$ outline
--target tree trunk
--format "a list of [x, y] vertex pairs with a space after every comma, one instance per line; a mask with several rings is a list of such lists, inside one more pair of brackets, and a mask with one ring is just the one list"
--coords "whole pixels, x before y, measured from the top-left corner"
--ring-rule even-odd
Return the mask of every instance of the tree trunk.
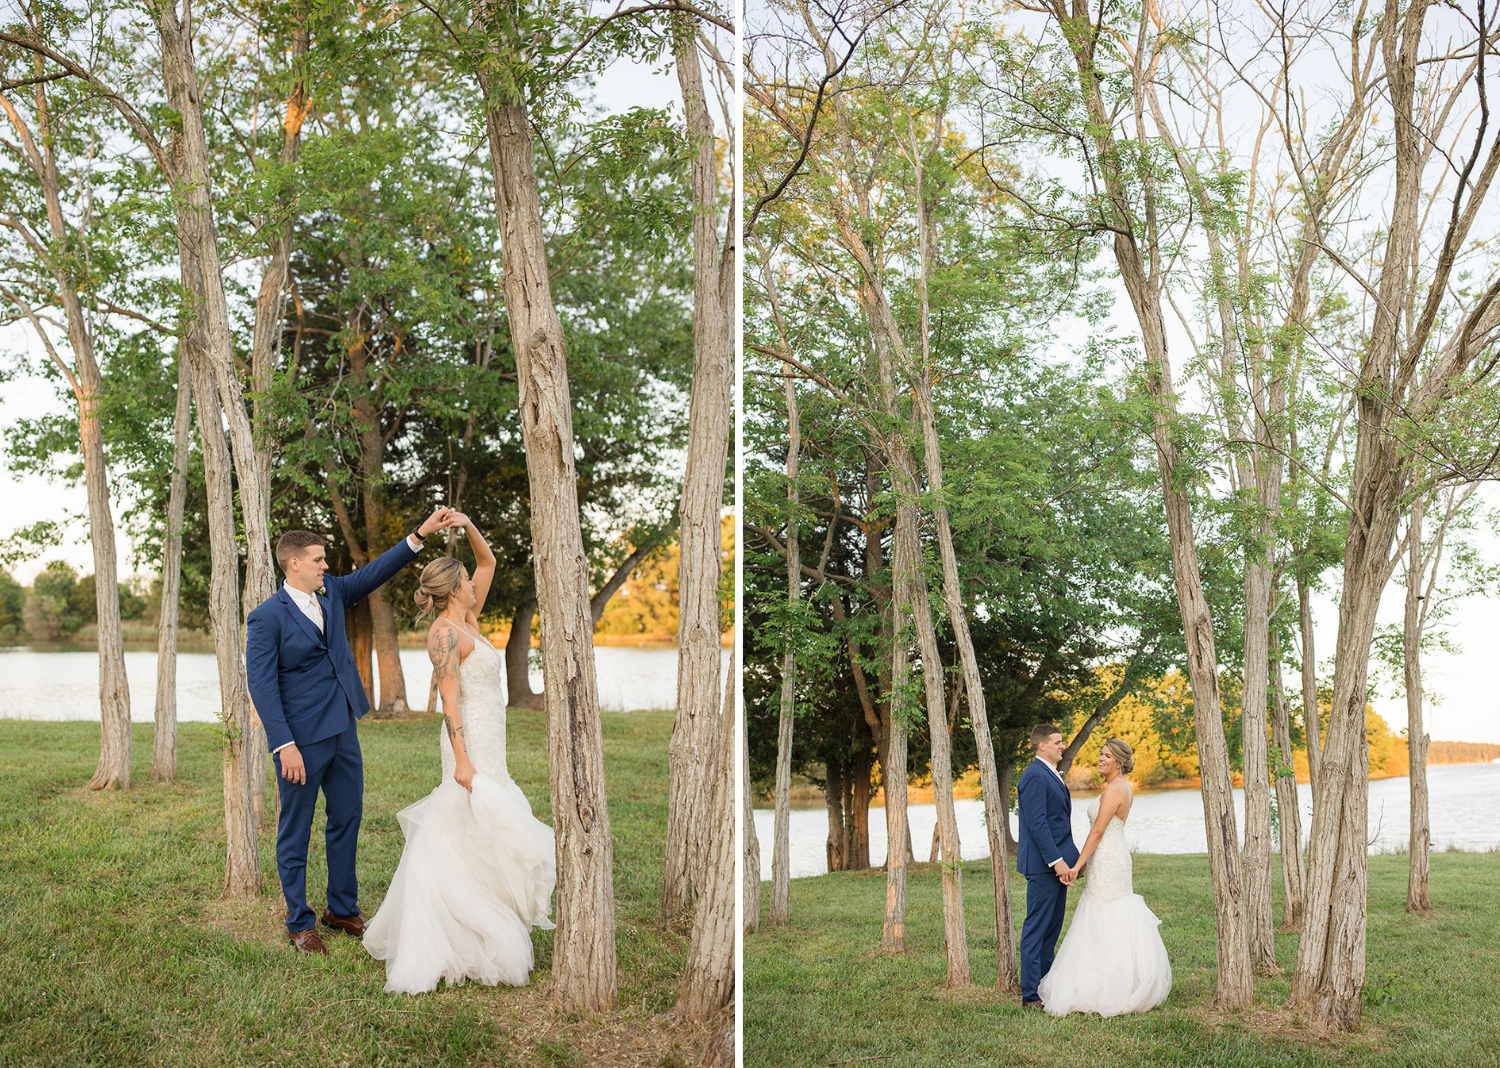
[[[612, 840], [608, 816], [589, 600], [589, 567], [581, 535], [570, 399], [563, 332], [550, 291], [529, 116], [520, 92], [483, 77], [488, 135], [502, 241], [504, 294], [518, 376], [519, 408], [527, 458], [537, 599], [541, 615], [551, 801], [557, 841], [557, 926], [554, 938], [552, 1000], [562, 1012], [598, 1012], [613, 1008], [617, 994]], [[475, 10], [483, 26], [493, 9], [479, 2]], [[502, 24], [496, 22], [501, 48], [507, 47]]]
[[[729, 431], [733, 365], [731, 299], [738, 282], [735, 243], [722, 244], [717, 230], [719, 175], [714, 132], [703, 87], [694, 16], [680, 12], [673, 16], [674, 64], [682, 93], [691, 150], [689, 177], [693, 210], [694, 293], [693, 310], [694, 364], [690, 400], [687, 459], [679, 517], [679, 606], [677, 712], [669, 752], [668, 822], [662, 905], [664, 916], [671, 917], [687, 908], [695, 891], [692, 884], [708, 835], [709, 788], [703, 774], [712, 761], [713, 723], [717, 715], [721, 650], [719, 587], [722, 545], [720, 522]], [[778, 908], [773, 878], [772, 923]]]
[[789, 648], [783, 653], [783, 678], [778, 725], [776, 774], [775, 783], [772, 873], [769, 921], [772, 926], [786, 926], [790, 920], [790, 870], [789, 847], [791, 755], [795, 691], [795, 653]]
[[999, 766], [999, 783], [1004, 812], [1002, 823], [1007, 857], [1015, 857], [1018, 853], [1018, 843], [1010, 830], [1010, 821], [1011, 799], [1013, 791], [1012, 781], [1013, 773], [1011, 762], [1007, 760]]
[[1129, 154], [1121, 151], [1113, 132], [1112, 117], [1105, 105], [1093, 56], [1100, 34], [1085, 13], [1077, 18], [1058, 0], [1052, 5], [1066, 35], [1078, 69], [1080, 94], [1086, 103], [1095, 152], [1103, 167], [1107, 194], [1102, 206], [1114, 228], [1113, 252], [1140, 327], [1145, 356], [1144, 381], [1154, 403], [1153, 432], [1172, 556], [1174, 582], [1186, 644], [1188, 675], [1194, 699], [1194, 719], [1216, 918], [1215, 1005], [1223, 1010], [1247, 1007], [1253, 1003], [1253, 984], [1228, 752], [1224, 736], [1212, 616], [1204, 592], [1196, 551], [1190, 493], [1181, 481], [1178, 415], [1161, 301], [1160, 238], [1152, 227], [1156, 218], [1155, 193], [1149, 174], [1142, 174], [1146, 233], [1133, 231], [1142, 224], [1122, 169]]
[[970, 977], [962, 887], [961, 851], [954, 808], [951, 745], [947, 724], [941, 665], [918, 543], [914, 476], [898, 452], [905, 444], [899, 444], [892, 470], [899, 473], [895, 551], [895, 567], [900, 597], [910, 606], [921, 656], [931, 754], [931, 766], [934, 798], [943, 856], [942, 890], [946, 968], [946, 985], [950, 988], [969, 985]]
[[[880, 309], [894, 350], [905, 366], [923, 436], [925, 468], [929, 492], [929, 509], [933, 515], [942, 566], [944, 603], [960, 659], [978, 758], [991, 864], [998, 969], [997, 988], [1004, 991], [1019, 990], [1008, 864], [1002, 827], [1007, 817], [1001, 800], [997, 768], [978, 663], [969, 627], [944, 491], [943, 463], [931, 391], [934, 374], [930, 351], [928, 280], [931, 257], [931, 245], [923, 185], [920, 149], [913, 138], [912, 153], [915, 164], [920, 263], [920, 367], [915, 368], [894, 331], [896, 324], [888, 306]], [[960, 857], [948, 854], [945, 846], [944, 861], [955, 866]]]
[[[242, 618], [271, 595], [274, 588], [266, 487], [261, 479], [253, 432], [236, 368], [212, 202], [212, 179], [193, 52], [194, 30], [186, 3], [180, 19], [175, 2], [156, 7], [165, 94], [178, 119], [171, 170], [183, 284], [192, 301], [188, 348], [207, 468], [209, 448], [216, 450], [219, 469], [210, 479], [211, 552], [214, 558], [211, 601], [226, 731], [224, 777], [227, 854], [225, 893], [234, 898], [259, 896], [260, 870], [253, 802], [254, 772], [263, 758], [249, 750], [260, 733], [246, 685], [239, 629]], [[225, 611], [235, 598], [238, 567], [234, 515], [234, 496], [238, 496], [247, 552], [245, 583], [237, 619], [231, 622]], [[227, 456], [219, 429], [226, 425], [233, 452]], [[237, 484], [231, 489], [231, 463]]]
[[790, 364], [783, 364], [783, 381], [788, 418], [789, 438], [786, 461], [788, 518], [786, 535], [787, 617], [785, 628], [777, 748], [772, 879], [769, 921], [773, 926], [786, 926], [790, 921], [790, 875], [789, 842], [791, 766], [797, 678], [796, 642], [797, 632], [795, 617], [800, 598], [799, 498], [797, 481], [800, 444], [800, 420]]
[[1284, 689], [1279, 636], [1272, 632], [1270, 671], [1271, 712], [1276, 764], [1279, 773], [1274, 781], [1278, 816], [1283, 890], [1283, 930], [1296, 930], [1300, 927], [1304, 896], [1301, 848], [1301, 816], [1290, 734], [1290, 708]]
[[[359, 430], [360, 469], [358, 474], [364, 518], [363, 559], [357, 561], [361, 566], [386, 551], [386, 509], [377, 489], [384, 481], [385, 432], [381, 420], [381, 389], [369, 366], [369, 354], [360, 325], [356, 321], [353, 332], [357, 338], [348, 348], [354, 396], [352, 404]], [[373, 699], [375, 718], [402, 715], [408, 707], [404, 675], [400, 662], [396, 618], [384, 586], [374, 589], [366, 600], [372, 641], [379, 675], [378, 704]]]
[[[373, 707], [375, 696], [375, 682], [372, 664], [372, 634], [371, 611], [367, 598], [350, 607], [346, 614], [346, 634], [357, 671], [360, 677], [367, 699]], [[429, 706], [429, 711], [437, 711], [436, 704]]]
[[531, 626], [536, 607], [535, 599], [529, 599], [517, 607], [513, 617], [505, 649], [505, 664], [508, 708], [539, 709], [544, 707], [543, 694], [531, 691], [529, 679], [529, 659], [531, 647]]
[[825, 846], [827, 869], [830, 873], [847, 870], [849, 866], [846, 845], [847, 832], [843, 800], [844, 779], [843, 770], [836, 757], [828, 757], [825, 767], [825, 800], [827, 812], [828, 830]]
[[180, 118], [180, 159], [173, 184], [180, 244], [196, 263], [185, 282], [193, 299], [208, 369], [213, 377], [231, 443], [236, 495], [241, 503], [247, 555], [242, 611], [246, 615], [274, 592], [274, 565], [270, 549], [267, 489], [260, 476], [253, 431], [236, 367], [212, 202], [212, 178], [193, 53], [194, 28], [186, 4], [179, 20], [175, 0], [155, 8], [161, 36], [163, 75], [167, 98]]
[[[59, 358], [35, 316], [28, 313], [48, 352], [72, 388], [78, 408], [80, 451], [84, 468], [91, 543], [95, 575], [101, 723], [100, 754], [89, 789], [128, 789], [131, 777], [130, 698], [125, 666], [118, 589], [117, 553], [99, 411], [102, 376], [95, 356], [94, 341], [76, 286], [63, 265], [48, 258], [46, 264], [56, 283], [56, 298], [63, 306], [68, 340], [75, 362], [71, 369]], [[51, 238], [61, 252], [87, 253], [82, 234], [72, 235], [78, 246], [69, 250], [70, 238], [62, 213], [60, 181], [56, 165], [55, 136], [44, 83], [38, 82], [34, 88], [40, 148], [33, 142], [17, 114], [7, 102], [4, 109], [15, 124], [42, 190]]]
[[[294, 191], [290, 178], [278, 201], [279, 220], [274, 228], [255, 306], [250, 353], [251, 387], [255, 395], [252, 430], [256, 466], [262, 486], [269, 497], [275, 440], [265, 398], [271, 385], [276, 344], [290, 277], [290, 257], [292, 249]], [[289, 65], [298, 76], [286, 104], [280, 165], [289, 174], [297, 161], [302, 124], [309, 109], [305, 65], [310, 43], [307, 5], [298, 3]], [[252, 705], [252, 733], [247, 745], [253, 764], [250, 777], [254, 805], [258, 814], [264, 815], [267, 745], [263, 726]], [[279, 789], [276, 793], [276, 808], [279, 817]], [[274, 590], [275, 572], [269, 577]]]
[[745, 849], [742, 888], [742, 915], [744, 933], [749, 934], [759, 930], [761, 905], [760, 897], [761, 869], [760, 848], [754, 821], [754, 812], [745, 717], [740, 716], [737, 726], [740, 736], [741, 761], [740, 770], [740, 788], [743, 802], [742, 811]]
[[214, 636], [221, 696], [221, 723], [224, 731], [223, 752], [223, 783], [226, 830], [226, 855], [225, 896], [250, 899], [259, 895], [261, 874], [258, 844], [258, 825], [253, 806], [249, 778], [254, 763], [245, 749], [251, 713], [240, 634], [237, 563], [230, 460], [217, 389], [204, 354], [202, 332], [196, 324], [188, 327], [184, 349], [191, 371], [204, 463], [212, 566], [209, 604], [210, 624]]
[[709, 776], [712, 804], [706, 820], [708, 830], [707, 867], [698, 877], [698, 889], [686, 966], [674, 1015], [692, 1021], [703, 1021], [733, 1002], [735, 993], [736, 934], [735, 930], [734, 781], [734, 753], [737, 729], [738, 707], [734, 658], [732, 653], [717, 732], [714, 760]]
[[864, 870], [870, 868], [870, 846], [869, 813], [872, 797], [871, 783], [873, 770], [871, 753], [866, 749], [858, 752], [848, 766], [847, 785], [849, 799], [845, 821], [848, 829], [845, 838], [846, 870]]
[[886, 751], [881, 773], [885, 796], [887, 839], [887, 890], [880, 949], [904, 954], [906, 879], [909, 851], [909, 836], [907, 822], [907, 732], [903, 724], [905, 693], [909, 672], [909, 660], [904, 636], [903, 599], [896, 595], [891, 602], [890, 644], [892, 663]]
[[1318, 692], [1315, 656], [1315, 638], [1310, 603], [1311, 580], [1303, 571], [1299, 570], [1296, 577], [1299, 601], [1299, 622], [1301, 638], [1301, 682], [1305, 741], [1309, 767], [1310, 790], [1313, 796], [1315, 818], [1321, 762], [1321, 738], [1322, 728]]
[[151, 776], [152, 781], [169, 782], [175, 779], [177, 722], [176, 675], [182, 547], [182, 533], [186, 492], [186, 470], [190, 446], [192, 394], [191, 375], [184, 342], [180, 337], [178, 345], [178, 381], [174, 420], [174, 443], [171, 475], [169, 481], [168, 512], [163, 550], [161, 599], [158, 623], [158, 659]]
[[1403, 673], [1408, 719], [1409, 782], [1410, 802], [1408, 854], [1409, 859], [1407, 911], [1419, 915], [1432, 913], [1429, 884], [1431, 842], [1426, 757], [1429, 738], [1425, 732], [1421, 667], [1421, 647], [1425, 564], [1422, 540], [1426, 498], [1420, 494], [1412, 501], [1407, 534], [1409, 544], [1403, 628]]
[[[73, 341], [79, 364], [79, 424], [90, 520], [90, 538], [95, 572], [101, 720], [101, 753], [89, 789], [129, 788], [131, 775], [131, 738], [129, 689], [125, 670], [120, 611], [114, 526], [110, 509], [108, 481], [98, 410], [101, 379], [96, 365], [78, 349], [77, 339]], [[81, 316], [82, 308], [69, 309], [70, 335], [83, 332], [72, 330], [73, 310]]]
[[1242, 727], [1246, 825], [1243, 855], [1246, 924], [1251, 961], [1255, 975], [1268, 976], [1280, 973], [1275, 956], [1271, 866], [1271, 788], [1269, 771], [1268, 710], [1271, 568], [1263, 553], [1269, 545], [1260, 541], [1246, 561], [1244, 581], [1245, 616], [1244, 635], [1244, 684], [1242, 704]]

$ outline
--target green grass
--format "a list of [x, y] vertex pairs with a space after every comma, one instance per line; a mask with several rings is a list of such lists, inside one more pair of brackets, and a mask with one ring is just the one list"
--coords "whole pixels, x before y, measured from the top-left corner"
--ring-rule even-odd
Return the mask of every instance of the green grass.
[[[285, 942], [271, 830], [260, 836], [265, 898], [248, 906], [220, 900], [224, 860], [220, 759], [213, 725], [184, 724], [179, 733], [180, 779], [171, 785], [148, 784], [150, 727], [134, 728], [134, 788], [123, 794], [93, 794], [83, 788], [97, 760], [98, 724], [0, 722], [0, 1066], [46, 1066], [298, 1065], [514, 1065], [658, 1063], [664, 1056], [687, 1056], [702, 1037], [658, 1019], [675, 1004], [686, 948], [685, 930], [664, 927], [658, 918], [671, 712], [604, 716], [607, 785], [615, 847], [620, 1011], [586, 1020], [554, 1014], [545, 996], [553, 936], [536, 931], [537, 968], [528, 988], [464, 986], [413, 997], [383, 993], [384, 967], [347, 936], [329, 933], [330, 958], [296, 955]], [[436, 716], [362, 725], [366, 788], [359, 860], [362, 910], [372, 916], [385, 895], [404, 843], [395, 813], [430, 792], [439, 777]], [[509, 723], [509, 768], [541, 819], [550, 819], [542, 714], [512, 710]], [[308, 873], [309, 903], [321, 910], [326, 881], [320, 812], [313, 831]]]
[[[1284, 1005], [1296, 952], [1296, 934], [1276, 934], [1277, 957], [1286, 974], [1256, 981], [1256, 1010], [1224, 1016], [1213, 1012], [1214, 918], [1206, 855], [1136, 855], [1134, 884], [1158, 917], [1174, 971], [1173, 991], [1165, 1004], [1148, 1014], [1111, 1018], [1075, 1015], [1059, 1019], [1019, 1008], [1017, 995], [997, 995], [992, 896], [988, 861], [963, 864], [967, 928], [974, 989], [945, 992], [939, 873], [926, 865], [908, 878], [907, 955], [896, 957], [877, 954], [886, 885], [883, 872], [842, 873], [792, 882], [792, 926], [778, 930], [764, 926], [744, 941], [745, 1066], [855, 1065], [947, 1068], [971, 1065], [1102, 1066], [1353, 1066], [1500, 1065], [1500, 855], [1443, 853], [1432, 857], [1433, 918], [1420, 919], [1405, 914], [1406, 858], [1371, 856], [1366, 998], [1363, 1031], [1334, 1041], [1320, 1040]], [[1012, 874], [1017, 933], [1024, 913], [1024, 879]]]

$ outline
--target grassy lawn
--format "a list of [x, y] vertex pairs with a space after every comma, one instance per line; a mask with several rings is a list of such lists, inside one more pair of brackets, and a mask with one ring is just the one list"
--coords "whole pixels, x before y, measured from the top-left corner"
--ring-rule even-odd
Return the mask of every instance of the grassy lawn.
[[[555, 1014], [546, 996], [552, 933], [534, 932], [538, 966], [528, 988], [465, 986], [414, 996], [383, 994], [384, 968], [349, 937], [329, 932], [330, 958], [297, 955], [286, 943], [271, 830], [260, 837], [265, 898], [250, 905], [223, 902], [222, 788], [214, 726], [185, 723], [179, 733], [180, 778], [171, 785], [148, 784], [150, 726], [134, 728], [134, 787], [124, 795], [90, 793], [83, 788], [97, 760], [98, 725], [0, 720], [0, 1066], [155, 1066], [650, 1065], [696, 1064], [707, 1044], [707, 1029], [674, 1029], [662, 1016], [674, 1006], [686, 948], [686, 930], [664, 928], [658, 917], [671, 713], [604, 714], [604, 732], [610, 813], [615, 841], [620, 1010], [597, 1018]], [[396, 812], [429, 793], [439, 779], [438, 718], [418, 714], [401, 721], [367, 722], [360, 728], [367, 780], [359, 860], [362, 911], [377, 911], [403, 848]], [[510, 712], [509, 768], [541, 820], [550, 821], [542, 714]], [[321, 911], [326, 880], [320, 815], [314, 826], [308, 873], [309, 904]]]
[[[939, 873], [925, 864], [908, 879], [907, 955], [877, 955], [886, 883], [882, 872], [844, 873], [792, 881], [792, 926], [746, 937], [744, 959], [744, 1064], [750, 1066], [866, 1065], [937, 1066], [997, 1065], [1074, 1066], [1353, 1066], [1500, 1065], [1500, 945], [1496, 942], [1500, 902], [1500, 855], [1444, 853], [1432, 857], [1432, 894], [1437, 916], [1422, 921], [1405, 914], [1406, 856], [1372, 856], [1364, 1031], [1330, 1042], [1308, 1032], [1305, 1021], [1284, 1009], [1298, 936], [1277, 933], [1277, 955], [1286, 975], [1258, 980], [1255, 1010], [1221, 1017], [1211, 1009], [1214, 959], [1213, 911], [1206, 855], [1136, 855], [1134, 884], [1158, 917], [1174, 971], [1173, 991], [1165, 1004], [1148, 1014], [1108, 1019], [1078, 1015], [1057, 1019], [1019, 1007], [1017, 995], [996, 995], [992, 894], [987, 860], [963, 865], [973, 989], [945, 992]], [[1024, 879], [1013, 874], [1017, 934], [1024, 909]]]

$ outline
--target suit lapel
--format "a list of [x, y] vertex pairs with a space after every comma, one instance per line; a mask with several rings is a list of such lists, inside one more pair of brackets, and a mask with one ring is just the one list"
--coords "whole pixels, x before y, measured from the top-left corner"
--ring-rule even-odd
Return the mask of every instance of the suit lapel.
[[[284, 586], [278, 590], [278, 598], [295, 620], [312, 640], [319, 645], [326, 645], [326, 637], [290, 596]], [[327, 625], [327, 610], [324, 611], [325, 629]]]

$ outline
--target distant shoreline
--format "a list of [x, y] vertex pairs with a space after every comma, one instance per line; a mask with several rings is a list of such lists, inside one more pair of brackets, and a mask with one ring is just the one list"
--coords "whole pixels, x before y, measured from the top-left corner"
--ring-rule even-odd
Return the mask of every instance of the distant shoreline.
[[[794, 806], [805, 808], [815, 807], [826, 803], [826, 793], [805, 781], [793, 783], [790, 798]], [[1142, 792], [1180, 790], [1201, 790], [1201, 777], [1181, 778], [1134, 788]], [[956, 800], [974, 800], [982, 797], [976, 776], [965, 776], [977, 780], [971, 783], [966, 781], [955, 782], [953, 795]], [[936, 794], [930, 785], [908, 787], [908, 804], [933, 804]], [[1495, 762], [1486, 760], [1429, 763], [1426, 767], [1489, 766]], [[1070, 795], [1083, 799], [1095, 797], [1100, 790], [1070, 785]], [[871, 807], [886, 807], [883, 789], [877, 788], [872, 795]], [[1368, 777], [1371, 782], [1395, 778], [1407, 778], [1407, 774], [1379, 774]], [[1233, 781], [1234, 788], [1243, 788], [1243, 775], [1235, 774]], [[755, 807], [769, 809], [764, 798], [757, 797]], [[1301, 785], [1310, 782], [1306, 774], [1298, 774], [1297, 780]]]

